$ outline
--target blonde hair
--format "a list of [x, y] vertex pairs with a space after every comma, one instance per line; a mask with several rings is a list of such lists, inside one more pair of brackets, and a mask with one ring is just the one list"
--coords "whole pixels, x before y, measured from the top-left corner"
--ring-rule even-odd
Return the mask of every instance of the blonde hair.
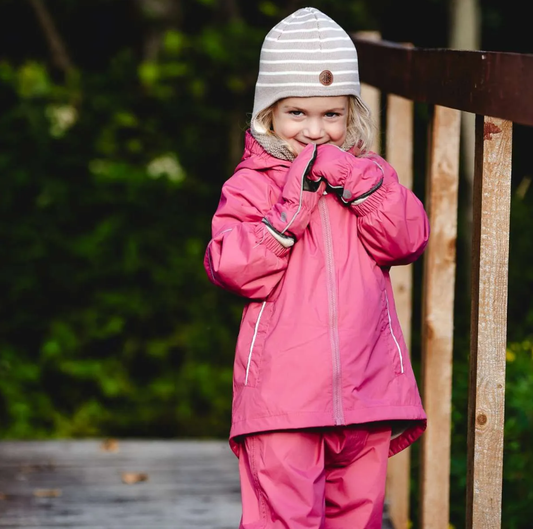
[[[373, 143], [376, 127], [371, 115], [371, 111], [363, 101], [358, 96], [349, 95], [346, 138], [343, 147], [350, 148], [355, 145], [358, 147], [362, 154], [370, 150]], [[259, 112], [250, 122], [250, 127], [253, 134], [266, 134], [277, 138], [281, 140], [272, 129], [273, 121], [272, 115], [275, 107], [281, 100], [278, 100], [267, 108]]]

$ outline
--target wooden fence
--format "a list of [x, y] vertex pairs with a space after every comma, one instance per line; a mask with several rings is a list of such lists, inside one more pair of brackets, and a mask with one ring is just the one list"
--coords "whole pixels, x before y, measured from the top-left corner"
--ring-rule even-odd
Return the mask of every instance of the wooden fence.
[[[423, 258], [421, 335], [422, 339], [421, 388], [429, 426], [421, 441], [420, 478], [420, 529], [449, 529], [449, 509], [454, 302], [461, 123], [462, 112], [475, 114], [475, 147], [472, 200], [470, 361], [469, 370], [467, 463], [466, 528], [487, 529], [501, 528], [501, 510], [504, 425], [509, 232], [513, 124], [533, 126], [533, 99], [529, 90], [533, 83], [533, 55], [525, 54], [443, 49], [426, 49], [380, 40], [378, 34], [358, 33], [353, 36], [359, 56], [363, 96], [376, 115], [384, 117], [385, 156], [397, 170], [403, 184], [411, 187], [413, 180], [413, 153], [416, 148], [427, 148], [426, 193], [424, 201], [430, 218], [431, 232], [430, 241]], [[391, 458], [387, 486], [387, 502], [395, 529], [406, 529], [409, 525], [409, 498], [410, 450]], [[409, 344], [412, 312], [412, 265], [393, 270], [393, 280], [401, 322]], [[427, 145], [415, 146], [413, 127], [415, 103], [426, 103], [431, 109]]]

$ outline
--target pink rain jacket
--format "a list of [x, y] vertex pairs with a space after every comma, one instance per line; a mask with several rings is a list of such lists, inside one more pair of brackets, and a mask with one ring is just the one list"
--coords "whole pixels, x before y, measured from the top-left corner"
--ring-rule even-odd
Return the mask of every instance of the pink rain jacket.
[[224, 183], [219, 204], [212, 222], [212, 238], [207, 247], [204, 263], [210, 282], [246, 298], [236, 349], [234, 368], [232, 422], [229, 444], [238, 456], [240, 436], [261, 431], [356, 424], [374, 421], [395, 421], [389, 455], [393, 455], [413, 443], [426, 428], [426, 418], [395, 308], [389, 272], [391, 266], [411, 263], [421, 255], [428, 241], [429, 227], [424, 207], [414, 193], [399, 183], [395, 170], [381, 156], [370, 154], [383, 170], [384, 178], [382, 186], [359, 205], [345, 206], [332, 194], [323, 194], [303, 235], [292, 247], [284, 248], [261, 221], [280, 199], [290, 162], [274, 158], [258, 144], [248, 131], [246, 135], [244, 155], [233, 176]]

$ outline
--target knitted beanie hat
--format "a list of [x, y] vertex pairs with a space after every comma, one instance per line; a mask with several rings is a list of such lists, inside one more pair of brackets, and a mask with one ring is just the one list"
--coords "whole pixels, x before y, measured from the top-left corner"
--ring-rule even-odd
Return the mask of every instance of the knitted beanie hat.
[[265, 38], [261, 49], [258, 79], [256, 85], [252, 121], [253, 122], [257, 114], [279, 100], [288, 97], [333, 96], [349, 95], [360, 96], [360, 88], [357, 53], [352, 39], [335, 21], [317, 9], [309, 7], [298, 10], [284, 19], [271, 29]]

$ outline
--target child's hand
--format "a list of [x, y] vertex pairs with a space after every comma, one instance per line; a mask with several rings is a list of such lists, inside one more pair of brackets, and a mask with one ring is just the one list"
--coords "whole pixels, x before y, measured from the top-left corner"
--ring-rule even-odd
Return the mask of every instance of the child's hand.
[[310, 215], [317, 205], [319, 199], [322, 195], [326, 185], [320, 176], [312, 175], [311, 170], [316, 158], [317, 148], [316, 144], [309, 144], [294, 160], [287, 174], [287, 178], [282, 193], [282, 200], [277, 204], [265, 215], [263, 222], [280, 236], [285, 237], [291, 237], [296, 240], [300, 238], [309, 223]]
[[342, 195], [347, 174], [349, 170], [349, 157], [354, 158], [354, 156], [341, 149], [337, 146], [332, 144], [324, 144], [318, 146], [316, 159], [310, 172], [313, 179], [318, 180], [322, 179], [326, 180], [328, 190], [340, 196]]
[[314, 144], [308, 144], [302, 151], [293, 161], [288, 173], [286, 182], [282, 192], [282, 196], [285, 201], [299, 204], [302, 191], [317, 192], [319, 188], [325, 189], [325, 182], [321, 187], [320, 184], [323, 178], [312, 172], [312, 169], [317, 157], [317, 146]]
[[311, 173], [315, 179], [325, 178], [328, 189], [337, 195], [343, 204], [351, 204], [356, 201], [364, 199], [381, 186], [384, 176], [384, 170], [376, 161], [369, 157], [358, 158], [332, 144], [318, 145], [316, 161], [311, 169]]

